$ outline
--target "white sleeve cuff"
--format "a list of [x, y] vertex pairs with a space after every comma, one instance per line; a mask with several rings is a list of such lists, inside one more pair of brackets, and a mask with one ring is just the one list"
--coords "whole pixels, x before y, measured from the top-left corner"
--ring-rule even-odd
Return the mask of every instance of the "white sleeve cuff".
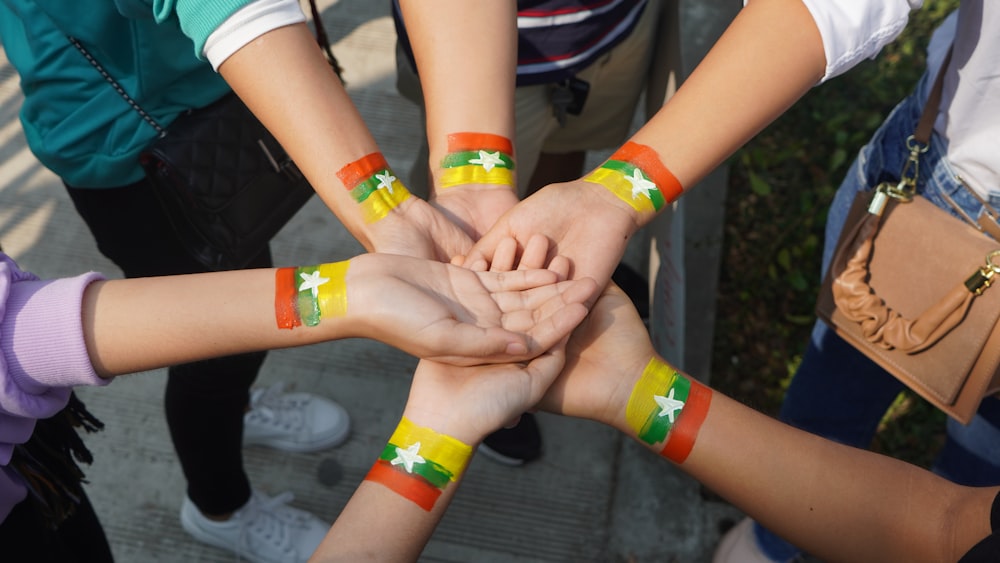
[[845, 72], [866, 58], [872, 58], [878, 54], [882, 47], [897, 37], [907, 24], [909, 13], [923, 4], [923, 0], [802, 0], [813, 16], [822, 37], [827, 62], [825, 74], [821, 82]]
[[257, 0], [235, 12], [207, 38], [203, 54], [216, 71], [222, 63], [238, 50], [258, 37], [277, 28], [304, 22], [306, 19], [297, 0]]

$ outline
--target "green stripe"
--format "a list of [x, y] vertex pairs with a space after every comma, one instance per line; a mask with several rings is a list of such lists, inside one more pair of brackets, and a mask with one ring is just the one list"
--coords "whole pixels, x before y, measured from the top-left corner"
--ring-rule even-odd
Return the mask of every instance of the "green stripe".
[[[632, 176], [636, 167], [630, 163], [624, 161], [612, 160], [607, 160], [601, 167], [617, 171], [626, 176]], [[642, 175], [646, 178], [645, 174]]]
[[[425, 463], [418, 464], [414, 464], [413, 473], [422, 477], [434, 486], [442, 490], [448, 484], [454, 475], [442, 466], [431, 460], [425, 460]], [[398, 446], [388, 443], [382, 452], [379, 459], [389, 462], [398, 457], [396, 450]], [[404, 471], [406, 470], [400, 467]]]
[[[315, 326], [319, 324], [321, 316], [318, 300], [313, 297], [311, 289], [298, 291], [297, 296], [297, 307], [301, 321], [307, 326]], [[294, 276], [294, 285], [296, 288], [300, 287], [303, 281], [301, 274], [311, 274], [318, 269], [314, 266], [310, 267], [300, 267], [295, 269]]]
[[[470, 162], [470, 160], [476, 160], [480, 158], [479, 151], [462, 151], [458, 152], [450, 153], [443, 158], [441, 164], [442, 168], [451, 168], [469, 165], [481, 166], [481, 164], [475, 164]], [[501, 152], [499, 156], [503, 163], [494, 166], [500, 168], [514, 169], [514, 162], [511, 157]], [[492, 154], [498, 151], [484, 151]]]
[[362, 203], [373, 193], [378, 190], [379, 182], [373, 175], [372, 177], [357, 184], [350, 192], [354, 200], [358, 203]]
[[[649, 416], [638, 433], [638, 437], [643, 441], [649, 444], [655, 444], [665, 440], [670, 430], [684, 408], [677, 410], [674, 414], [675, 422], [671, 423], [669, 416], [659, 416], [664, 410], [658, 406]], [[665, 396], [670, 395], [670, 390], [674, 391], [672, 399], [686, 403], [690, 392], [691, 384], [687, 378], [677, 373]]]
[[[601, 167], [617, 171], [626, 176], [633, 177], [633, 172], [638, 169], [641, 173], [642, 177], [652, 182], [652, 178], [639, 168], [629, 162], [609, 159]], [[658, 185], [655, 190], [650, 191], [649, 198], [655, 210], [658, 211], [667, 203], [662, 194]]]

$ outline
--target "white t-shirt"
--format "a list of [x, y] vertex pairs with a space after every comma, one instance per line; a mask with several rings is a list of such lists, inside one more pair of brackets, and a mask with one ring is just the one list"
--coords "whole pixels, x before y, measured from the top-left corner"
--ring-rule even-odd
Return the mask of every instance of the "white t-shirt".
[[[947, 50], [954, 39], [954, 52], [945, 76], [940, 110], [934, 130], [948, 141], [948, 160], [967, 183], [983, 196], [993, 193], [1000, 195], [1000, 152], [994, 145], [1000, 135], [1000, 8], [996, 1], [964, 0], [957, 15], [952, 15], [936, 31], [928, 50], [928, 69], [933, 74], [937, 72]], [[910, 11], [922, 6], [922, 0], [803, 0], [813, 16], [822, 37], [827, 60], [825, 80], [844, 72], [865, 58], [874, 57], [884, 45], [895, 39], [905, 26]], [[919, 93], [926, 100], [927, 91]]]

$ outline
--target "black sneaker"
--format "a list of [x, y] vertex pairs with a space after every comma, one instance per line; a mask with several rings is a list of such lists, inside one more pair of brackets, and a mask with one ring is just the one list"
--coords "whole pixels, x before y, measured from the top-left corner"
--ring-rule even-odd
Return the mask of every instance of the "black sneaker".
[[502, 428], [487, 436], [479, 446], [479, 451], [495, 461], [502, 464], [512, 466], [520, 466], [541, 456], [541, 435], [534, 415], [525, 412], [521, 417], [517, 425], [511, 428]]

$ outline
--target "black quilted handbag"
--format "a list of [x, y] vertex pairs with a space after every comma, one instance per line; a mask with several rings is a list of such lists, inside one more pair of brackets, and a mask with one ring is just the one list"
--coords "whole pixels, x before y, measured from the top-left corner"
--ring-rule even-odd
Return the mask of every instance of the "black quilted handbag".
[[179, 116], [153, 144], [141, 154], [140, 160], [171, 223], [178, 238], [192, 256], [210, 270], [241, 269], [264, 250], [270, 240], [313, 195], [314, 191], [282, 148], [235, 94], [229, 94], [207, 107], [189, 111]]

